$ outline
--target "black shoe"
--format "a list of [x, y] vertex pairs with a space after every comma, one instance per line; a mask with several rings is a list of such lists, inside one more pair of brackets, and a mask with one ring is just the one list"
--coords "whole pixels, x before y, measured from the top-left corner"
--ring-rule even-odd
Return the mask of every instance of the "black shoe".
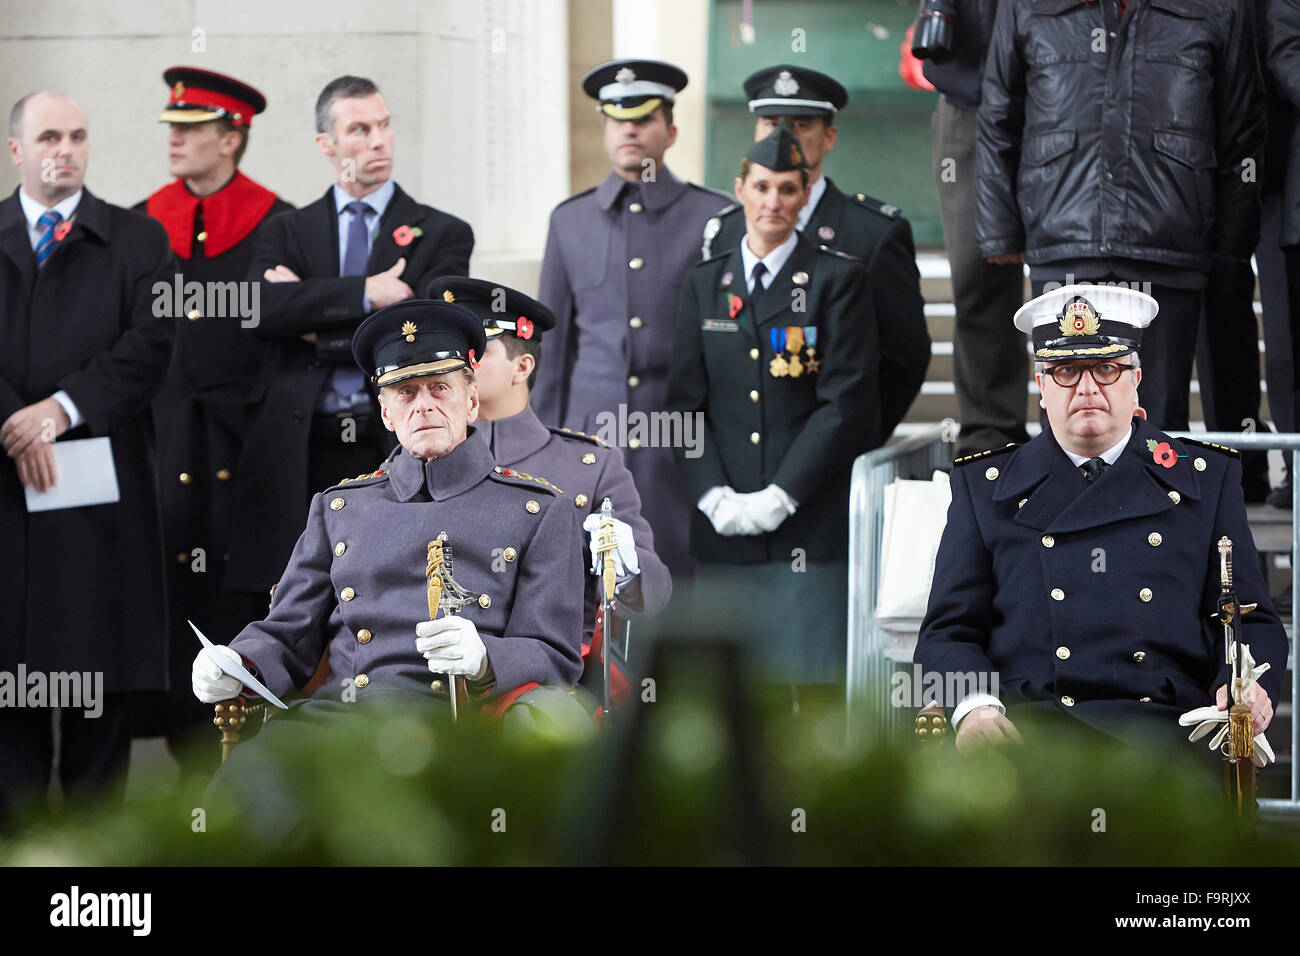
[[1292, 506], [1292, 485], [1289, 478], [1280, 486], [1270, 491], [1265, 500], [1268, 505], [1276, 508], [1290, 510]]

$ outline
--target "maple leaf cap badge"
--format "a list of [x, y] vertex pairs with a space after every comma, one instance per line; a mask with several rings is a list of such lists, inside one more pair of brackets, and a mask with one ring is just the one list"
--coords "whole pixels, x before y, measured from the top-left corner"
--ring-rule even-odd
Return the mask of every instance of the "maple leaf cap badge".
[[1087, 299], [1077, 295], [1066, 306], [1060, 318], [1060, 329], [1063, 335], [1069, 336], [1090, 335], [1096, 334], [1100, 327], [1100, 317]]

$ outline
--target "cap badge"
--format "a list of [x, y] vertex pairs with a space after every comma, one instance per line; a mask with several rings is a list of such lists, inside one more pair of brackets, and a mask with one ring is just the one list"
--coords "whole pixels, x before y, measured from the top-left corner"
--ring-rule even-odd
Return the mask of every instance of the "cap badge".
[[445, 290], [442, 295], [445, 301], [451, 303], [455, 303], [455, 298], [454, 293], [450, 290]]
[[183, 95], [185, 91], [185, 85], [179, 81], [173, 86], [172, 93], [174, 99], [179, 100]]
[[630, 84], [636, 80], [636, 73], [630, 68], [625, 66], [616, 73], [614, 78], [617, 83], [626, 85]]
[[1084, 298], [1077, 296], [1065, 307], [1060, 318], [1060, 327], [1062, 334], [1067, 336], [1090, 335], [1096, 334], [1099, 329], [1099, 317], [1089, 302]]
[[406, 341], [409, 343], [414, 342], [415, 335], [417, 328], [414, 323], [408, 320], [403, 325], [401, 329], [401, 334], [405, 336]]
[[804, 158], [799, 147], [796, 143], [792, 143], [790, 147], [790, 163], [795, 166], [804, 165]]
[[774, 83], [774, 91], [781, 96], [791, 96], [795, 94], [799, 91], [799, 85], [792, 75], [789, 71], [781, 71]]

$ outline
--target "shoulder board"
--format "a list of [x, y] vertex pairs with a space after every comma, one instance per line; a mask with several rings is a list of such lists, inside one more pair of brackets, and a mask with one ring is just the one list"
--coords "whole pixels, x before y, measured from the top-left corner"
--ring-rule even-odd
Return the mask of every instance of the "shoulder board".
[[850, 199], [858, 206], [869, 211], [877, 213], [891, 219], [901, 218], [901, 209], [894, 205], [877, 200], [863, 193], [855, 194], [848, 194]]
[[551, 433], [561, 437], [602, 447], [608, 447], [608, 443], [596, 436], [585, 433], [572, 430], [566, 427], [562, 427], [546, 426]]
[[564, 492], [544, 478], [528, 474], [512, 468], [504, 468], [498, 465], [494, 469], [494, 474], [506, 479], [514, 479], [525, 487], [530, 483], [544, 488], [552, 494], [562, 496]]
[[595, 192], [596, 187], [593, 186], [574, 195], [560, 202], [556, 207], [557, 209]]
[[387, 478], [388, 472], [382, 468], [369, 473], [363, 473], [354, 477], [340, 479], [336, 484], [329, 487], [337, 487], [345, 484], [383, 478]]
[[842, 259], [855, 262], [863, 261], [858, 257], [838, 249], [833, 249], [828, 246], [823, 244], [818, 246], [820, 252]]
[[1005, 446], [954, 459], [953, 466], [961, 466], [972, 462], [1007, 453], [1017, 447], [1015, 443], [1010, 443]]
[[1236, 449], [1230, 447], [1189, 438], [1180, 438], [1179, 440], [1185, 444], [1208, 448], [1230, 456], [1236, 457], [1240, 457], [1240, 452]]

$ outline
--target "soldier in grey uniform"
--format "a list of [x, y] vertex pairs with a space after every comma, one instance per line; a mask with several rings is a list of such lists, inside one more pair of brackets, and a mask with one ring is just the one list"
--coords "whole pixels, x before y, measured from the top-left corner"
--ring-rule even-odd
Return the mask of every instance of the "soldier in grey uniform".
[[[758, 70], [743, 81], [751, 112], [756, 115], [755, 140], [764, 139], [784, 119], [800, 143], [812, 176], [810, 199], [800, 212], [796, 229], [819, 246], [852, 254], [866, 265], [879, 335], [880, 367], [878, 386], [882, 437], [888, 438], [916, 398], [926, 377], [931, 351], [910, 224], [897, 207], [860, 193], [845, 194], [822, 171], [823, 160], [836, 144], [838, 134], [834, 115], [846, 105], [849, 94], [839, 82], [821, 72], [790, 65], [779, 65]], [[746, 229], [744, 211], [737, 203], [706, 224], [703, 250], [705, 259], [736, 246]]]
[[795, 230], [797, 212], [808, 199], [809, 173], [796, 139], [785, 126], [751, 148], [734, 186], [744, 208], [748, 231], [741, 241], [691, 270], [682, 301], [669, 388], [669, 408], [687, 414], [703, 413], [706, 425], [702, 454], [693, 458], [679, 452], [695, 510], [691, 549], [698, 562], [694, 590], [695, 622], [716, 633], [733, 633], [750, 647], [766, 682], [827, 686], [843, 680], [846, 656], [848, 512], [849, 478], [854, 457], [880, 444], [876, 329], [864, 266], [847, 254], [822, 249]]
[[[675, 94], [687, 85], [686, 73], [669, 64], [644, 60], [619, 60], [596, 67], [583, 78], [583, 90], [600, 103], [606, 147], [613, 169], [602, 183], [561, 203], [552, 213], [537, 298], [556, 316], [556, 326], [548, 338], [551, 359], [540, 368], [531, 404], [542, 423], [600, 434], [601, 416], [650, 415], [664, 409], [676, 304], [687, 270], [698, 258], [698, 238], [707, 220], [728, 204], [726, 196], [677, 179], [664, 163], [664, 154], [677, 138], [672, 113]], [[691, 564], [688, 552], [689, 502], [668, 447], [648, 447], [635, 435], [627, 442], [627, 463], [638, 487], [648, 494], [642, 510], [654, 533], [657, 550], [679, 582], [689, 578]]]
[[[522, 476], [498, 466], [471, 427], [479, 407], [474, 371], [486, 343], [479, 317], [458, 304], [413, 299], [380, 310], [363, 322], [353, 340], [354, 357], [379, 390], [384, 425], [397, 435], [402, 451], [373, 473], [342, 481], [313, 497], [308, 522], [276, 590], [267, 619], [248, 625], [228, 646], [200, 652], [193, 666], [193, 690], [200, 700], [213, 703], [245, 692], [238, 679], [223, 675], [216, 658], [241, 659], [278, 696], [305, 685], [325, 653], [331, 675], [307, 704], [394, 691], [446, 698], [450, 674], [466, 677], [472, 697], [502, 694], [528, 682], [573, 686], [581, 672], [582, 589], [577, 511], [546, 479]], [[428, 544], [443, 531], [453, 550], [455, 581], [475, 598], [455, 615], [428, 620], [426, 566]]]
[[[542, 304], [517, 291], [488, 281], [462, 277], [443, 277], [433, 281], [430, 292], [473, 310], [483, 322], [488, 342], [477, 375], [480, 402], [478, 434], [486, 441], [497, 464], [517, 472], [545, 475], [572, 502], [590, 539], [580, 555], [587, 570], [595, 570], [595, 555], [601, 507], [605, 497], [611, 500], [619, 548], [615, 554], [616, 590], [620, 612], [656, 614], [665, 608], [671, 593], [671, 573], [654, 551], [654, 533], [641, 513], [641, 498], [619, 450], [590, 435], [540, 423], [529, 403], [530, 388], [540, 365], [542, 336], [553, 329], [555, 318]], [[583, 628], [584, 644], [590, 641], [601, 598], [596, 575], [588, 573]]]

